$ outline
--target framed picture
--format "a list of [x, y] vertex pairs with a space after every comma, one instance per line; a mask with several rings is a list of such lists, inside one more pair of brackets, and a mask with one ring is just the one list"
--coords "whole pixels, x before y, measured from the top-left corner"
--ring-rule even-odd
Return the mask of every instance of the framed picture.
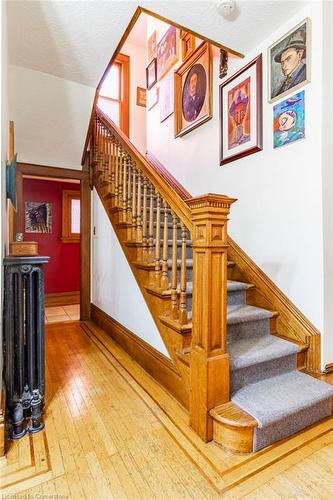
[[222, 165], [262, 150], [262, 54], [252, 61], [223, 83], [220, 86], [220, 165]]
[[156, 57], [157, 53], [156, 40], [156, 31], [154, 31], [150, 37], [148, 39], [147, 46], [147, 50], [148, 62], [151, 62], [152, 59]]
[[273, 108], [273, 136], [274, 148], [278, 148], [284, 145], [295, 142], [301, 139], [305, 138], [305, 94], [304, 90], [296, 94], [277, 104]]
[[195, 50], [195, 36], [189, 33], [185, 33], [181, 39], [182, 59], [183, 62], [186, 61]]
[[136, 104], [137, 106], [146, 107], [146, 92], [147, 92], [145, 88], [137, 87], [136, 98]]
[[52, 233], [52, 204], [44, 202], [25, 202], [25, 233]]
[[150, 110], [158, 103], [159, 99], [159, 88], [156, 86], [147, 92], [147, 107], [148, 111]]
[[273, 102], [293, 92], [310, 81], [310, 55], [311, 51], [310, 42], [310, 19], [308, 17], [268, 48], [268, 90], [269, 102]]
[[212, 118], [212, 62], [210, 45], [204, 41], [189, 58], [174, 72], [175, 94], [175, 137], [182, 136]]
[[156, 84], [157, 80], [157, 61], [155, 57], [150, 63], [146, 69], [146, 81], [148, 91], [150, 89]]
[[171, 68], [178, 60], [177, 34], [177, 30], [175, 26], [170, 26], [162, 38], [157, 45], [157, 77], [159, 81]]
[[170, 116], [174, 111], [174, 76], [172, 72], [160, 83], [160, 122], [162, 122]]

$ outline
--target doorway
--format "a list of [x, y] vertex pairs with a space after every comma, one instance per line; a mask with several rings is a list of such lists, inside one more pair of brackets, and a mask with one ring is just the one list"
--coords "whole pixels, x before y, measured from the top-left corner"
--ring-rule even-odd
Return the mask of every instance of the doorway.
[[46, 323], [52, 323], [66, 321], [86, 320], [90, 318], [90, 190], [87, 170], [82, 171], [22, 163], [18, 163], [16, 177], [17, 183], [17, 210], [14, 222], [14, 233], [22, 233], [25, 241], [37, 241], [39, 248], [38, 254], [50, 256], [50, 261], [45, 267], [45, 313]]

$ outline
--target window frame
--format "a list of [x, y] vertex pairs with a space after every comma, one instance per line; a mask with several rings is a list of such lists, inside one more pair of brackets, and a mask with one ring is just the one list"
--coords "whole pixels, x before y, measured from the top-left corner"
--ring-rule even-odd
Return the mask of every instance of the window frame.
[[[113, 63], [119, 65], [120, 69], [119, 82], [120, 89], [119, 87], [120, 102], [116, 99], [105, 96], [99, 92], [98, 97], [111, 101], [115, 102], [119, 102], [119, 128], [124, 132], [127, 137], [129, 137], [129, 117], [130, 95], [130, 57], [126, 55], [119, 53], [116, 57]], [[102, 81], [100, 85], [102, 85]]]
[[[80, 191], [74, 190], [63, 190], [62, 195], [62, 234], [61, 239], [63, 243], [80, 243], [81, 225], [81, 220], [80, 223], [80, 233], [72, 233], [71, 228], [71, 214], [72, 200], [76, 199], [80, 200], [81, 198]], [[81, 217], [81, 202], [80, 204], [80, 219]]]

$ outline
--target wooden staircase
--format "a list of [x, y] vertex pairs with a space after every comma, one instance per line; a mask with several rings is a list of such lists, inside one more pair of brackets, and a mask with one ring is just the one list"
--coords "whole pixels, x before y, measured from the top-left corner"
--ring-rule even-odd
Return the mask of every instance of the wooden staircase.
[[[90, 134], [85, 158], [91, 169], [91, 184], [97, 191], [171, 358], [177, 375], [175, 379], [165, 381], [165, 385], [189, 411], [190, 424], [204, 441], [213, 440], [235, 451], [247, 452], [252, 450], [253, 432], [257, 421], [230, 401], [230, 362], [227, 347], [227, 304], [238, 294], [244, 294], [246, 305], [253, 306], [251, 311], [262, 307], [269, 313], [270, 333], [299, 345], [297, 360], [299, 369], [319, 370], [319, 333], [271, 281], [227, 235], [227, 223], [230, 207], [236, 200], [223, 195], [209, 194], [193, 198], [150, 153], [144, 158], [110, 119], [97, 108]], [[92, 320], [96, 319], [92, 308]]]

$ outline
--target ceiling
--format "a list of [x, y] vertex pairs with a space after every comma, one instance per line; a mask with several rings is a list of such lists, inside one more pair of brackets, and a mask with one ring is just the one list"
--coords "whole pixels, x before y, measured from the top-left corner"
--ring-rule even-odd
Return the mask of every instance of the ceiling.
[[[9, 63], [33, 69], [90, 86], [96, 87], [118, 43], [138, 5], [135, 1], [125, 0], [83, 0], [79, 1], [65, 0], [18, 1], [14, 0], [6, 1], [8, 24], [7, 28], [9, 53], [8, 58]], [[248, 52], [293, 15], [309, 1], [299, 0], [236, 0], [237, 10], [232, 20], [225, 19], [218, 14], [216, 8], [216, 0], [142, 0], [139, 5], [144, 7], [244, 54]]]

